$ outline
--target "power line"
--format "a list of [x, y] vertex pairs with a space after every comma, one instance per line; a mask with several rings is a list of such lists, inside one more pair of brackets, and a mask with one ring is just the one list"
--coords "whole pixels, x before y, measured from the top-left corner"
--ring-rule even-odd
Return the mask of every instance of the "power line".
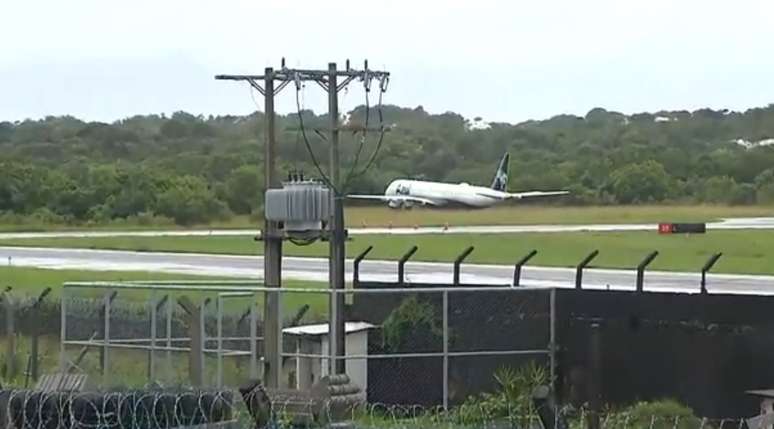
[[[367, 166], [361, 173], [371, 167], [381, 145], [385, 131], [381, 109], [382, 94], [386, 91], [389, 72], [369, 70], [367, 60], [363, 70], [352, 69], [347, 61], [346, 70], [338, 70], [335, 63], [328, 63], [328, 70], [287, 69], [283, 58], [281, 70], [266, 69], [265, 75], [218, 75], [215, 79], [245, 81], [265, 96], [266, 108], [267, 134], [266, 157], [267, 186], [271, 188], [279, 185], [275, 173], [276, 161], [274, 119], [274, 97], [291, 82], [296, 82], [296, 105], [301, 133], [306, 147], [318, 172], [333, 194], [331, 199], [332, 211], [328, 228], [330, 251], [329, 283], [333, 290], [342, 290], [345, 286], [345, 250], [346, 234], [343, 211], [343, 190], [348, 185], [340, 181], [339, 131], [341, 131], [337, 93], [355, 79], [359, 79], [368, 93], [373, 80], [379, 81], [380, 98], [379, 103], [381, 137]], [[302, 82], [313, 81], [328, 93], [329, 143], [330, 168], [327, 175], [323, 170], [315, 155], [306, 133], [299, 94]], [[278, 386], [281, 366], [281, 345], [278, 340], [279, 302], [274, 294], [269, 294], [265, 302], [266, 344], [266, 378], [270, 386]], [[332, 352], [331, 373], [343, 373], [345, 360], [339, 358], [345, 351], [344, 294], [331, 294], [330, 309], [331, 315], [329, 337]], [[265, 281], [268, 287], [279, 287], [281, 278], [282, 231], [276, 223], [266, 221], [266, 227], [264, 257]], [[365, 127], [361, 144], [365, 146], [365, 136], [369, 127]], [[370, 102], [366, 114], [370, 117]], [[274, 81], [280, 82], [275, 89]], [[259, 83], [264, 80], [264, 87]]]
[[326, 185], [338, 195], [338, 191], [321, 167], [310, 144], [306, 134], [300, 102], [299, 97], [300, 88], [297, 86], [296, 94], [297, 116], [298, 116], [300, 131], [307, 150], [315, 167]]

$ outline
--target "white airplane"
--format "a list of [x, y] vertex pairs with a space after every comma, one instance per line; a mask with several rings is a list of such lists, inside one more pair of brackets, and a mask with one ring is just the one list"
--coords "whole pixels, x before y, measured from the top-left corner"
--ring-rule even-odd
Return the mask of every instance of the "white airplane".
[[534, 197], [564, 195], [570, 191], [531, 191], [512, 193], [507, 191], [509, 156], [507, 152], [500, 162], [495, 174], [491, 187], [475, 186], [464, 182], [459, 184], [403, 179], [394, 180], [388, 186], [383, 195], [349, 195], [348, 198], [357, 199], [377, 200], [387, 202], [390, 208], [409, 208], [415, 205], [421, 205], [437, 207], [462, 205], [466, 207], [481, 208], [489, 207], [508, 200]]

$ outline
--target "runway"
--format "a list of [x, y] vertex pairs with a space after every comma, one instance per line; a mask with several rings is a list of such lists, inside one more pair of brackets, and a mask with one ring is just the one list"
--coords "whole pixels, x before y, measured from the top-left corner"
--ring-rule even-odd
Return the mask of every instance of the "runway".
[[[605, 232], [628, 231], [657, 231], [658, 224], [646, 223], [636, 224], [578, 224], [506, 225], [413, 227], [352, 228], [348, 229], [350, 235], [384, 234], [388, 235], [457, 234], [539, 233], [558, 232]], [[196, 229], [183, 230], [105, 231], [64, 231], [42, 232], [14, 232], [0, 233], [0, 240], [17, 239], [59, 238], [140, 237], [189, 236], [255, 236], [261, 233], [256, 229], [214, 229], [210, 230]], [[757, 218], [729, 218], [707, 224], [707, 230], [733, 230], [752, 229], [759, 230], [774, 229], [774, 217], [759, 217]]]
[[[139, 271], [203, 275], [228, 278], [262, 278], [262, 257], [252, 256], [138, 252], [76, 249], [0, 247], [0, 260], [8, 265], [57, 269]], [[708, 274], [708, 288], [711, 293], [761, 294], [774, 295], [774, 276]], [[700, 273], [657, 272], [653, 271], [645, 274], [645, 290], [695, 293], [699, 291]], [[522, 285], [553, 287], [574, 287], [575, 269], [567, 268], [525, 266], [522, 272]], [[283, 278], [297, 280], [327, 281], [328, 259], [287, 257], [283, 259]], [[462, 283], [485, 284], [512, 284], [513, 266], [502, 265], [463, 264], [461, 277]], [[584, 273], [584, 288], [634, 289], [636, 274], [633, 270], [587, 269]], [[449, 263], [409, 262], [406, 266], [406, 283], [430, 282], [452, 284], [453, 266]], [[395, 281], [397, 277], [397, 262], [366, 260], [361, 263], [360, 279], [364, 281]], [[347, 260], [347, 278], [351, 279], [353, 261]]]

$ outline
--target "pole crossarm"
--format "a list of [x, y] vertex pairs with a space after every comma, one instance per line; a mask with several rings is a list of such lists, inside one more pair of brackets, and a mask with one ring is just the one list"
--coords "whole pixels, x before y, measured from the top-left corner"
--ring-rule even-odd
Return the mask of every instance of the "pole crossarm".
[[313, 81], [317, 83], [325, 92], [328, 92], [329, 88], [329, 86], [327, 81], [325, 78], [322, 78], [318, 79], [314, 79]]
[[[285, 81], [294, 81], [297, 75], [302, 80], [310, 81], [311, 80], [326, 80], [329, 75], [328, 69], [323, 70], [307, 69], [296, 69], [284, 68], [286, 69], [275, 70], [273, 74], [274, 80]], [[348, 70], [337, 70], [334, 74], [338, 77], [344, 77], [342, 84], [348, 80], [347, 78], [361, 78], [367, 75], [376, 79], [385, 77], [389, 77], [390, 73], [385, 71], [363, 70], [350, 69]], [[221, 74], [214, 77], [218, 80], [264, 80], [266, 75], [243, 75]]]
[[248, 83], [261, 94], [261, 95], [266, 96], [266, 91], [257, 81], [249, 79], [251, 80], [247, 80]]
[[342, 82], [337, 85], [337, 92], [340, 91], [347, 86], [350, 82], [356, 78], [356, 76], [347, 76]]
[[[340, 132], [364, 133], [359, 143], [362, 150], [366, 132], [370, 130], [382, 132], [376, 147], [364, 173], [370, 166], [379, 150], [385, 133], [381, 109], [382, 95], [388, 90], [389, 72], [370, 70], [366, 59], [361, 70], [352, 69], [348, 59], [344, 70], [338, 70], [335, 62], [328, 63], [328, 68], [323, 70], [287, 68], [283, 57], [281, 69], [266, 68], [263, 75], [216, 75], [215, 80], [246, 81], [263, 95], [265, 103], [266, 139], [264, 162], [266, 175], [265, 184], [267, 188], [276, 188], [280, 186], [276, 173], [276, 149], [274, 97], [292, 82], [295, 86], [297, 111], [301, 134], [314, 164], [327, 185], [332, 190], [331, 199], [332, 212], [327, 225], [329, 240], [329, 283], [332, 291], [345, 291], [345, 243], [347, 236], [344, 221], [343, 203], [340, 189], [348, 184], [354, 167], [343, 184], [341, 178], [341, 166], [339, 148]], [[328, 127], [312, 130], [329, 142], [329, 167], [327, 176], [318, 162], [306, 135], [299, 95], [307, 82], [314, 82], [325, 90], [328, 96]], [[279, 387], [282, 367], [282, 353], [279, 294], [271, 292], [264, 301], [264, 378], [268, 387]], [[366, 109], [369, 105], [368, 96], [374, 83], [379, 94], [379, 108], [380, 128], [374, 129], [368, 126], [368, 113], [365, 124], [340, 124], [338, 93], [356, 80], [362, 83], [366, 96]], [[331, 294], [329, 302], [329, 330], [330, 374], [340, 374], [345, 372], [345, 363], [342, 357], [346, 355], [345, 302], [343, 294]], [[265, 220], [264, 233], [264, 275], [266, 286], [275, 290], [281, 288], [282, 239], [278, 223]], [[355, 161], [356, 166], [360, 153], [359, 149]], [[329, 134], [326, 139], [323, 132]]]
[[[327, 92], [329, 88], [328, 80], [330, 75], [328, 70], [294, 69], [285, 68], [276, 71], [272, 74], [273, 80], [281, 82], [276, 87], [272, 95], [276, 95], [291, 82], [305, 82], [312, 81], [318, 84]], [[390, 73], [385, 71], [361, 70], [350, 69], [348, 70], [336, 71], [335, 76], [344, 78], [336, 87], [336, 92], [340, 91], [356, 79], [360, 79], [362, 81], [375, 79], [381, 82], [389, 78]], [[266, 79], [266, 75], [243, 75], [221, 74], [214, 76], [216, 80], [246, 81], [254, 88], [266, 97], [266, 91], [258, 82]], [[365, 84], [370, 88], [370, 83]]]

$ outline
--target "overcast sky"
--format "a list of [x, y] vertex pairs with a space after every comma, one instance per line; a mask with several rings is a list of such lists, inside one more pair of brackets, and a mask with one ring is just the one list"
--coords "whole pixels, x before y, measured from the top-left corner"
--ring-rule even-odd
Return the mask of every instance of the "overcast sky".
[[[329, 61], [361, 63], [367, 57], [372, 68], [385, 68], [393, 74], [385, 102], [410, 107], [421, 105], [430, 112], [456, 111], [469, 118], [480, 116], [489, 121], [517, 122], [565, 113], [583, 114], [595, 106], [629, 113], [667, 109], [725, 108], [741, 110], [774, 102], [774, 1], [768, 0], [613, 0], [455, 1], [449, 0], [375, 1], [182, 1], [29, 0], [2, 2], [0, 14], [0, 121], [68, 114], [90, 120], [110, 121], [135, 114], [166, 113], [183, 110], [196, 114], [246, 114], [256, 109], [246, 84], [213, 81], [213, 75], [221, 73], [259, 73], [267, 66], [277, 66], [284, 55], [290, 67], [325, 68]], [[305, 107], [325, 111], [320, 87], [310, 85], [303, 93]], [[354, 84], [345, 96], [343, 109], [364, 102], [362, 88]], [[294, 90], [289, 87], [276, 104], [281, 112], [295, 111]]]

